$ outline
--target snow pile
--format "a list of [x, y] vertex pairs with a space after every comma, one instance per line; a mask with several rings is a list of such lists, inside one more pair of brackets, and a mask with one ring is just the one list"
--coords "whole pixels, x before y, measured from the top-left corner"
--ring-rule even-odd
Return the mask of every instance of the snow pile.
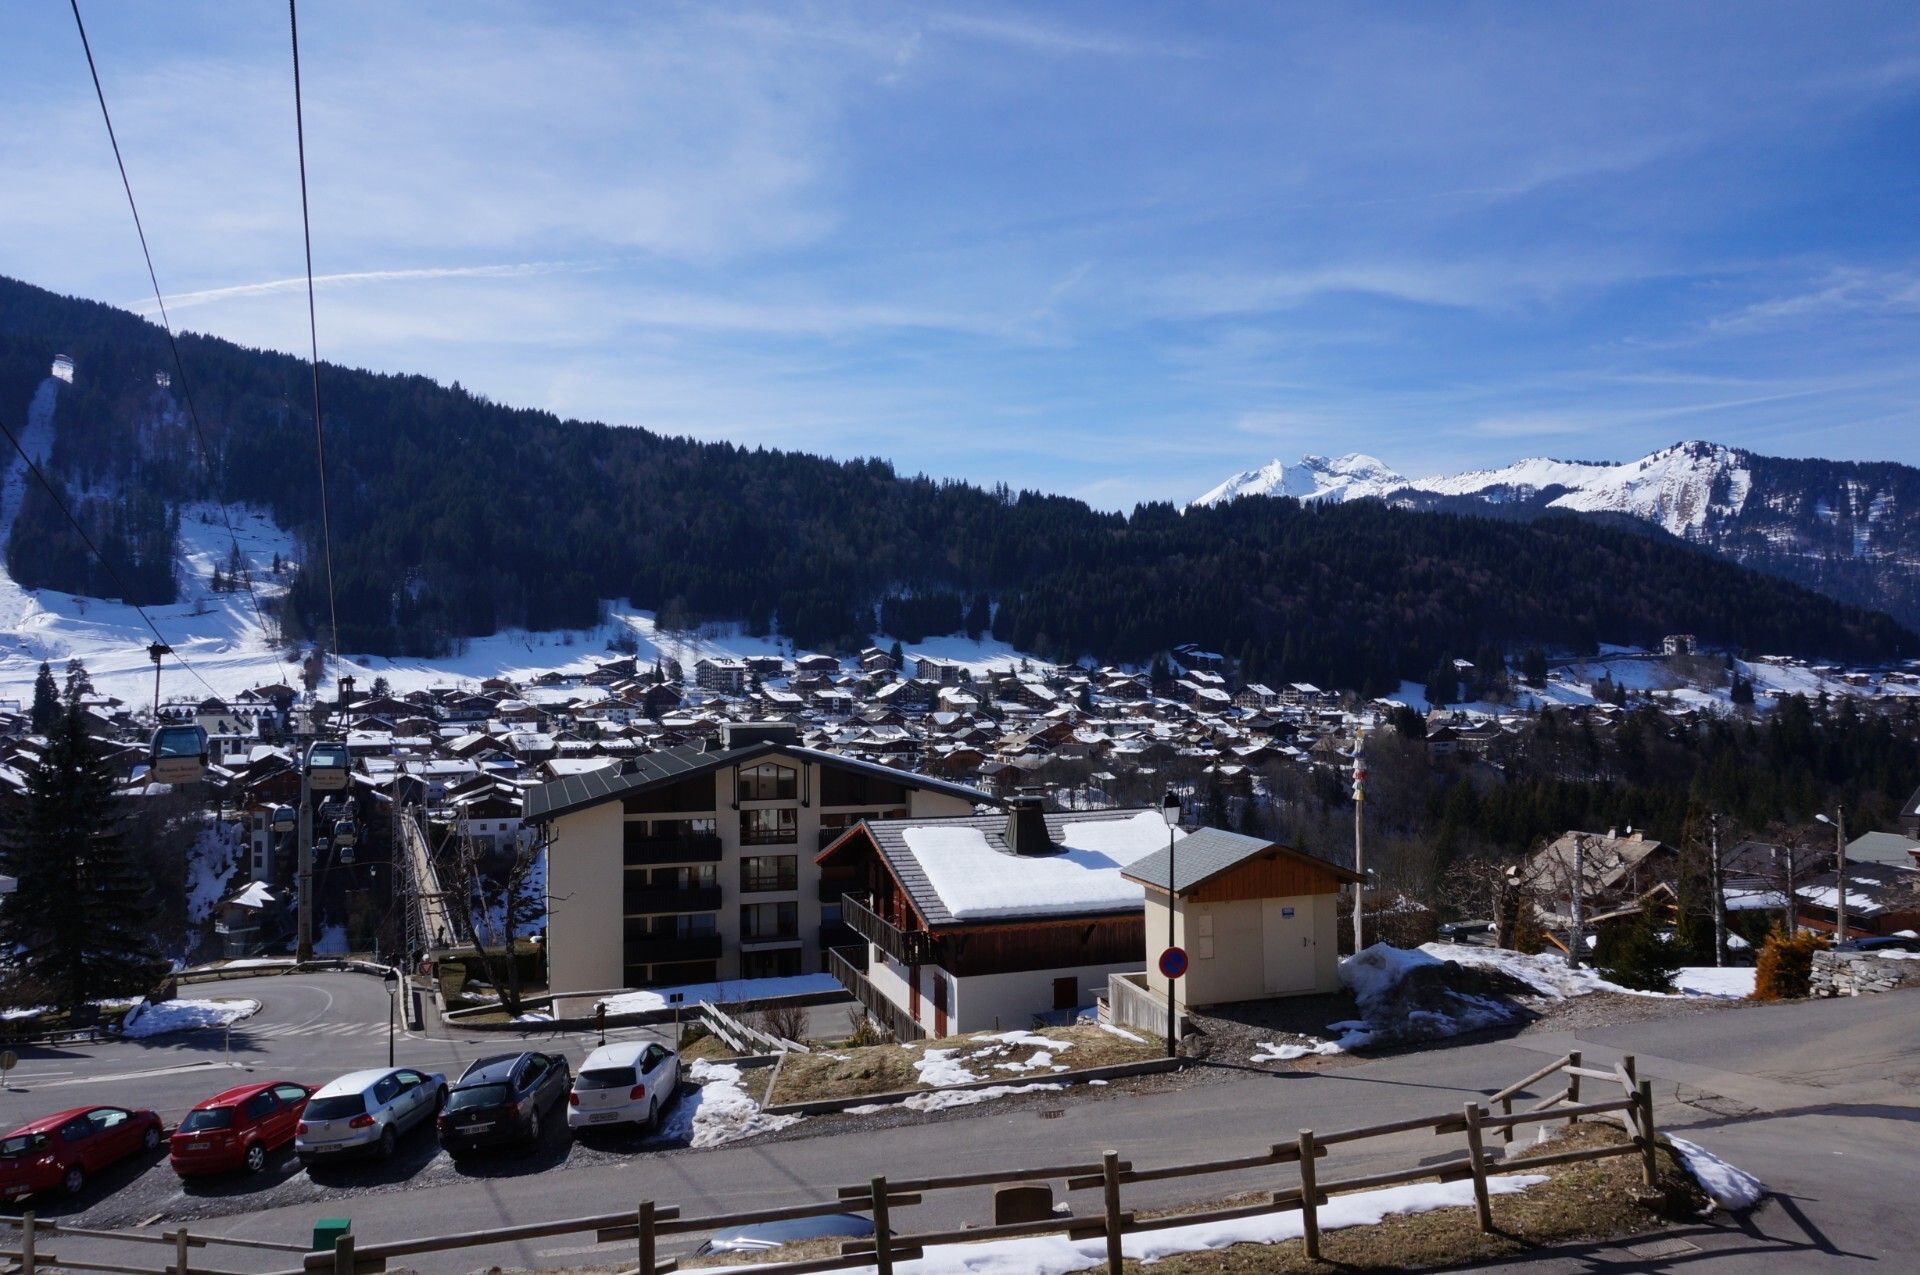
[[1033, 1083], [1022, 1085], [995, 1085], [972, 1089], [948, 1089], [915, 1093], [895, 1104], [865, 1104], [844, 1109], [850, 1114], [869, 1114], [901, 1108], [924, 1113], [960, 1107], [1014, 1095], [1062, 1090], [1064, 1086], [1058, 1083]]
[[1292, 1061], [1312, 1055], [1328, 1056], [1344, 1052], [1340, 1041], [1323, 1041], [1311, 1045], [1288, 1043], [1260, 1042], [1256, 1052], [1248, 1060], [1253, 1063]]
[[[1063, 1275], [1100, 1268], [1105, 1261], [1105, 1238], [1076, 1241], [1053, 1235], [1027, 1238], [929, 1247], [921, 1259], [894, 1264], [900, 1275]], [[1302, 1238], [1302, 1214], [1295, 1209], [1246, 1218], [1202, 1223], [1124, 1236], [1121, 1244], [1125, 1258], [1150, 1264], [1177, 1254], [1223, 1249], [1238, 1244], [1276, 1244]], [[1389, 1217], [1474, 1205], [1473, 1183], [1468, 1180], [1441, 1184], [1416, 1184], [1332, 1197], [1317, 1210], [1320, 1231], [1374, 1225]], [[1489, 1194], [1512, 1195], [1549, 1180], [1544, 1175], [1513, 1174], [1488, 1178]], [[744, 1274], [759, 1269], [751, 1264], [714, 1270]]]
[[[1053, 1039], [1027, 1030], [1017, 1030], [977, 1036], [978, 1048], [925, 1049], [914, 1064], [920, 1083], [936, 1089], [983, 1079], [981, 1075], [968, 1069], [967, 1063], [985, 1063], [994, 1069], [1016, 1073], [1043, 1070], [1062, 1072], [1068, 1070], [1067, 1065], [1054, 1063], [1054, 1055], [1072, 1047], [1071, 1041]], [[1016, 1050], [1033, 1050], [1025, 1059], [1012, 1056]], [[1116, 1033], [1137, 1041], [1141, 1039], [1116, 1028]]]
[[840, 992], [843, 988], [831, 974], [810, 974], [796, 976], [733, 980], [673, 986], [621, 994], [600, 1000], [609, 1015], [641, 1013], [671, 1008], [670, 996], [677, 994], [682, 997], [681, 1004], [690, 1007], [703, 1001], [721, 1006], [786, 997]]
[[1699, 1145], [1687, 1140], [1669, 1135], [1667, 1140], [1686, 1168], [1718, 1208], [1733, 1212], [1751, 1208], [1767, 1193], [1768, 1188], [1756, 1177], [1730, 1164]]
[[920, 1084], [935, 1088], [962, 1084], [981, 1079], [981, 1075], [967, 1070], [960, 1060], [960, 1049], [927, 1049], [914, 1064]]
[[1131, 1031], [1113, 1024], [1098, 1024], [1103, 1031], [1136, 1044], [1144, 1044], [1148, 1043], [1145, 1038]]
[[1120, 876], [1123, 868], [1168, 844], [1169, 831], [1158, 812], [1146, 811], [1127, 818], [1083, 820], [1067, 824], [1059, 831], [1062, 852], [1043, 856], [1016, 856], [994, 849], [978, 828], [912, 827], [900, 834], [951, 915], [958, 920], [994, 919], [1039, 914], [1116, 911], [1140, 905], [1144, 897], [1143, 887]]
[[741, 1086], [740, 1068], [733, 1064], [709, 1062], [705, 1059], [693, 1061], [688, 1073], [689, 1081], [701, 1087], [662, 1115], [660, 1134], [671, 1141], [685, 1141], [694, 1148], [707, 1147], [786, 1128], [800, 1120], [798, 1116], [764, 1114]]
[[1537, 995], [1550, 1000], [1560, 1000], [1596, 992], [1640, 994], [1605, 979], [1591, 967], [1570, 968], [1563, 955], [1554, 952], [1530, 955], [1504, 949], [1434, 942], [1423, 945], [1421, 951], [1441, 961], [1451, 961], [1465, 967], [1499, 972], [1530, 986]]
[[122, 1020], [121, 1035], [130, 1038], [146, 1038], [179, 1031], [226, 1027], [258, 1013], [261, 1003], [251, 1000], [202, 1000], [181, 999], [164, 1002], [136, 1004]]
[[1330, 1029], [1345, 1033], [1336, 1042], [1340, 1050], [1443, 1038], [1478, 1029], [1518, 1021], [1524, 1012], [1510, 1003], [1454, 986], [1461, 981], [1462, 967], [1420, 949], [1401, 949], [1379, 942], [1340, 963], [1341, 982], [1352, 991], [1363, 1017], [1360, 1021], [1331, 1024]]
[[1735, 967], [1686, 967], [1677, 972], [1674, 982], [1675, 990], [1687, 995], [1735, 999], [1749, 998], [1754, 990], [1756, 970], [1752, 966]]

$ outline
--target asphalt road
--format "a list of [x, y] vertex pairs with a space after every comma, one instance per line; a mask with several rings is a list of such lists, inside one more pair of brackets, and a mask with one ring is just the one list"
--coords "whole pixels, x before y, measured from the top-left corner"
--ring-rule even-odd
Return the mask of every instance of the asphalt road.
[[[1576, 1046], [1597, 1066], [1629, 1052], [1655, 1084], [1660, 1122], [1762, 1176], [1780, 1196], [1737, 1224], [1722, 1217], [1663, 1237], [1674, 1253], [1602, 1246], [1508, 1266], [1551, 1273], [1601, 1269], [1813, 1272], [1903, 1268], [1920, 1246], [1920, 1216], [1906, 1199], [1920, 1171], [1920, 993], [1691, 1014], [1567, 1036], [1535, 1031], [1312, 1070], [1245, 1070], [1139, 1094], [1112, 1087], [982, 1104], [931, 1122], [906, 1114], [879, 1119], [815, 1118], [779, 1136], [698, 1151], [650, 1143], [587, 1147], [556, 1140], [540, 1150], [456, 1166], [419, 1132], [391, 1164], [334, 1169], [321, 1181], [284, 1164], [257, 1178], [182, 1188], [161, 1160], [103, 1177], [65, 1216], [89, 1225], [161, 1229], [182, 1218], [206, 1221], [204, 1230], [256, 1239], [303, 1240], [318, 1217], [349, 1216], [361, 1243], [629, 1209], [642, 1198], [680, 1205], [687, 1215], [816, 1200], [880, 1172], [896, 1178], [1095, 1158], [1111, 1146], [1140, 1166], [1257, 1151], [1306, 1127], [1324, 1130], [1455, 1109]], [[218, 993], [263, 1000], [263, 1012], [235, 1035], [235, 1055], [258, 1075], [313, 1079], [385, 1061], [385, 989], [363, 976], [331, 975], [226, 985]], [[218, 1034], [209, 1039], [113, 1044], [23, 1060], [17, 1074], [29, 1092], [5, 1094], [9, 1112], [23, 1117], [89, 1100], [154, 1104], [171, 1118], [239, 1073], [219, 1066]], [[424, 1272], [613, 1265], [629, 1257], [628, 1246], [599, 1246], [586, 1235], [409, 1260]], [[1451, 1140], [1412, 1136], [1338, 1151], [1334, 1172], [1360, 1172], [1458, 1153]], [[1128, 1207], [1215, 1196], [1275, 1182], [1271, 1172], [1128, 1188]], [[896, 1229], [965, 1224], [986, 1216], [984, 1191], [946, 1193], [897, 1218]], [[398, 1060], [449, 1072], [506, 1042], [401, 1039]], [[269, 1255], [219, 1255], [208, 1262], [232, 1269], [278, 1265]], [[592, 1038], [542, 1037], [578, 1064]]]

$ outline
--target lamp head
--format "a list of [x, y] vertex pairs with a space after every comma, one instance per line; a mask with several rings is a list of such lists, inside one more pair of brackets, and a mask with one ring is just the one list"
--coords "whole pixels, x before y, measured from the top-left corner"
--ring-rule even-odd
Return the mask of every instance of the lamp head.
[[1178, 825], [1181, 813], [1181, 803], [1179, 797], [1172, 789], [1168, 789], [1161, 804], [1163, 816], [1168, 827], [1172, 828]]
[[1814, 817], [1817, 822], [1830, 825], [1833, 823], [1832, 819], [1824, 813], [1816, 813]]

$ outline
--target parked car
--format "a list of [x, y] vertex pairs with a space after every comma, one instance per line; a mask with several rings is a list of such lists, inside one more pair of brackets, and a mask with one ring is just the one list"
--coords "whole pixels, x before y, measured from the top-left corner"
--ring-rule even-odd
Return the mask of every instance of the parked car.
[[106, 1106], [72, 1108], [23, 1125], [0, 1141], [0, 1197], [10, 1202], [57, 1189], [70, 1196], [81, 1193], [89, 1177], [138, 1152], [158, 1148], [163, 1138], [161, 1121], [154, 1111]]
[[319, 1160], [346, 1158], [356, 1153], [392, 1156], [400, 1136], [420, 1125], [431, 1121], [446, 1099], [447, 1085], [444, 1075], [405, 1067], [362, 1070], [344, 1075], [313, 1092], [296, 1128], [295, 1151], [302, 1163], [309, 1166]]
[[539, 1143], [543, 1118], [549, 1117], [567, 1098], [572, 1079], [566, 1058], [531, 1051], [486, 1058], [471, 1064], [451, 1089], [437, 1123], [441, 1145], [452, 1155], [510, 1142]]
[[1920, 938], [1902, 935], [1868, 936], [1852, 938], [1833, 944], [1833, 951], [1840, 952], [1904, 951], [1920, 953]]
[[858, 1214], [844, 1213], [739, 1226], [715, 1232], [696, 1251], [696, 1255], [762, 1253], [788, 1244], [818, 1239], [837, 1238], [846, 1239], [871, 1238], [876, 1234], [872, 1218]]
[[265, 1169], [269, 1155], [295, 1138], [295, 1132], [311, 1093], [307, 1086], [289, 1081], [258, 1082], [226, 1090], [200, 1103], [184, 1117], [170, 1139], [170, 1164], [181, 1177], [239, 1171], [258, 1173]]
[[602, 1046], [589, 1055], [574, 1078], [569, 1098], [567, 1121], [570, 1128], [603, 1127], [634, 1123], [649, 1130], [657, 1129], [660, 1112], [670, 1103], [679, 1082], [680, 1060], [677, 1052], [657, 1043], [626, 1042]]

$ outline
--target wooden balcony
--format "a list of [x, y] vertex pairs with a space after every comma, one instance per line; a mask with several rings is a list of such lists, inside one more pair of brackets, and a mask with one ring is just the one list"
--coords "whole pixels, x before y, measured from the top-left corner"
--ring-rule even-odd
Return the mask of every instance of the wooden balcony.
[[892, 1033], [895, 1039], [902, 1042], [924, 1038], [927, 1032], [908, 1015], [904, 1009], [882, 996], [864, 974], [859, 970], [838, 949], [827, 952], [827, 970], [856, 998], [867, 1012]]
[[842, 922], [896, 961], [912, 965], [929, 963], [931, 957], [931, 936], [922, 931], [902, 931], [873, 911], [860, 896], [849, 894], [842, 898]]

